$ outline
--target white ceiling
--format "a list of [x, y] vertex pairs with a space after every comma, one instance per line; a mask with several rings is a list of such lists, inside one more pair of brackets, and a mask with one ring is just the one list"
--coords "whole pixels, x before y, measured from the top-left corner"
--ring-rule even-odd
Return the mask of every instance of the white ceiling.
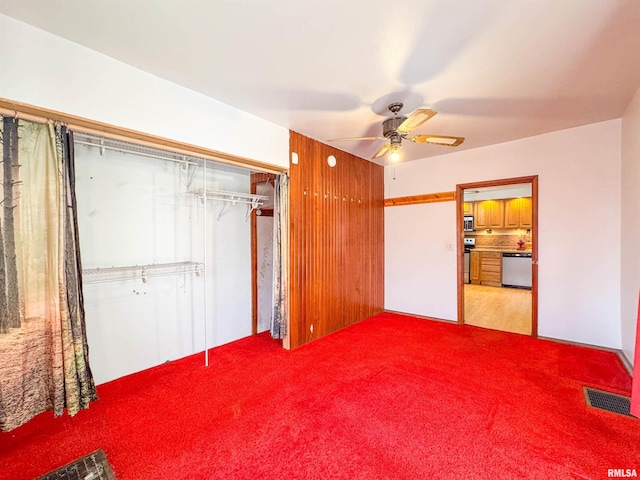
[[[640, 83], [640, 0], [161, 0], [0, 0], [1, 12], [273, 122], [322, 141], [340, 137], [379, 135], [387, 104], [396, 100], [405, 101], [404, 114], [424, 105], [440, 112], [413, 133], [464, 136], [467, 141], [456, 150], [479, 147], [620, 117]], [[455, 151], [450, 147], [403, 142], [403, 162]], [[381, 146], [380, 141], [333, 143], [337, 147], [368, 159]]]

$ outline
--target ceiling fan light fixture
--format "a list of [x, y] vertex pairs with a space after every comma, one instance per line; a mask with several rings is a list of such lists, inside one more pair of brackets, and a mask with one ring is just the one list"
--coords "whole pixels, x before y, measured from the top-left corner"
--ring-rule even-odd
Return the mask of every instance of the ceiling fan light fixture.
[[397, 162], [400, 158], [400, 145], [398, 144], [392, 144], [390, 150], [389, 157], [392, 162]]
[[395, 132], [389, 136], [390, 143], [389, 146], [389, 157], [392, 162], [397, 162], [400, 158], [400, 153], [402, 141], [402, 136]]
[[400, 158], [400, 152], [402, 140], [405, 139], [412, 142], [432, 144], [455, 147], [464, 142], [464, 137], [456, 137], [432, 135], [416, 135], [409, 137], [410, 132], [437, 114], [437, 112], [428, 108], [421, 108], [416, 110], [407, 116], [399, 114], [403, 107], [403, 103], [398, 102], [389, 104], [388, 108], [392, 115], [391, 117], [387, 117], [382, 123], [382, 137], [361, 137], [339, 138], [328, 141], [341, 141], [350, 140], [354, 141], [371, 140], [383, 140], [388, 139], [389, 143], [381, 146], [371, 158], [374, 159], [384, 156], [389, 151], [390, 162], [397, 162]]

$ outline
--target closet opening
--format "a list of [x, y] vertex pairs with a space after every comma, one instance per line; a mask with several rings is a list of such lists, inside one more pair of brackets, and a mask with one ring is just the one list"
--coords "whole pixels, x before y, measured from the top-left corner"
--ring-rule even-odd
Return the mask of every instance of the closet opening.
[[[205, 365], [209, 363], [209, 349], [268, 329], [266, 303], [253, 286], [254, 264], [253, 225], [258, 234], [256, 241], [266, 253], [270, 241], [268, 229], [263, 219], [256, 221], [259, 212], [265, 218], [274, 207], [273, 186], [276, 176], [237, 166], [117, 140], [76, 133], [74, 137], [76, 168], [76, 190], [87, 331], [92, 370], [97, 384], [102, 383], [176, 359], [203, 352]], [[264, 279], [258, 283], [266, 292], [268, 279], [273, 277], [270, 263], [257, 259]], [[254, 310], [265, 310], [260, 322], [254, 319]], [[255, 184], [252, 178], [270, 177]]]

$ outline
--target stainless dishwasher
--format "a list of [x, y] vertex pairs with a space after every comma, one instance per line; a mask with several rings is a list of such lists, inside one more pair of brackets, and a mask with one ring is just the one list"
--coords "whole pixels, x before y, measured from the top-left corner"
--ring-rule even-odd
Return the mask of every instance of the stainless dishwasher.
[[530, 252], [523, 252], [521, 253], [503, 253], [502, 258], [502, 286], [506, 287], [527, 289], [531, 289], [532, 283], [532, 257]]

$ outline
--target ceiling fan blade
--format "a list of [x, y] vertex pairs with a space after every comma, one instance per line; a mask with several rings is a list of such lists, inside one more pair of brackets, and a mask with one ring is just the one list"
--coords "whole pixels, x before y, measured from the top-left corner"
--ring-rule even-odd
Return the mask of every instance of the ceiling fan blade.
[[408, 133], [424, 123], [438, 113], [434, 110], [428, 109], [417, 109], [403, 121], [397, 129], [398, 133], [404, 134]]
[[358, 137], [340, 138], [327, 140], [328, 142], [347, 141], [354, 141], [375, 140], [384, 140], [384, 137], [378, 137], [372, 136], [374, 137]]
[[454, 147], [460, 145], [465, 141], [464, 137], [458, 137], [435, 135], [418, 135], [411, 137], [411, 142], [434, 144]]
[[385, 144], [370, 158], [374, 159], [383, 156], [389, 149], [390, 148], [390, 144]]

